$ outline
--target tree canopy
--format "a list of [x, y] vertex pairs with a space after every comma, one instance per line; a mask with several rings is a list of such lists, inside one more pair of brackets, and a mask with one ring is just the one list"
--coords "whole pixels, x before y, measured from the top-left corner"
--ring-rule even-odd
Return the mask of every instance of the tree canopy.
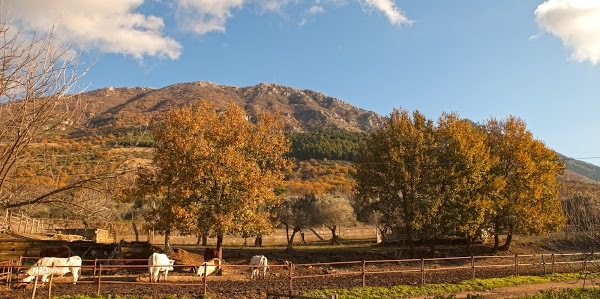
[[379, 218], [409, 241], [410, 251], [414, 254], [413, 242], [416, 238], [432, 241], [432, 252], [437, 238], [447, 236], [456, 231], [462, 232], [469, 242], [481, 229], [488, 229], [495, 233], [497, 241], [500, 233], [507, 233], [505, 248], [509, 246], [513, 233], [540, 233], [556, 230], [564, 224], [558, 192], [558, 177], [564, 167], [557, 154], [532, 136], [521, 119], [510, 117], [503, 121], [492, 119], [485, 125], [478, 125], [460, 118], [455, 114], [443, 114], [436, 124], [417, 111], [410, 115], [406, 110], [394, 110], [383, 126], [369, 136], [358, 156], [356, 176], [357, 206], [363, 215], [377, 214]]
[[154, 126], [153, 133], [156, 147], [154, 159], [150, 169], [140, 173], [139, 184], [136, 192], [140, 198], [150, 195], [159, 195], [164, 206], [159, 212], [160, 216], [173, 219], [163, 222], [164, 229], [170, 229], [175, 218], [180, 223], [196, 223], [202, 232], [208, 231], [217, 238], [217, 248], [221, 250], [223, 235], [228, 234], [260, 234], [269, 231], [273, 226], [270, 207], [279, 203], [281, 198], [278, 192], [283, 184], [284, 172], [290, 165], [284, 156], [290, 147], [283, 133], [283, 124], [272, 115], [264, 114], [259, 117], [256, 123], [249, 121], [242, 108], [233, 105], [219, 112], [208, 101], [201, 101], [197, 106], [177, 108], [170, 111]]

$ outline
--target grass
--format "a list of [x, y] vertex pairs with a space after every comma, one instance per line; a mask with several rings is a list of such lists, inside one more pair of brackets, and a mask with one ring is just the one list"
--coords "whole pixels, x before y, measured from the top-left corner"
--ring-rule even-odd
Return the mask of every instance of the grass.
[[[338, 294], [339, 298], [352, 299], [407, 298], [417, 296], [441, 296], [447, 294], [453, 294], [461, 292], [474, 292], [483, 291], [496, 288], [523, 285], [528, 284], [571, 281], [585, 278], [580, 274], [555, 274], [546, 276], [514, 276], [503, 278], [477, 279], [467, 280], [457, 284], [449, 284], [445, 283], [439, 284], [429, 284], [418, 286], [413, 286], [403, 285], [391, 287], [374, 287], [342, 289], [317, 290], [303, 293], [302, 295], [315, 297], [324, 296], [329, 296], [333, 294]], [[600, 275], [588, 275], [587, 279], [600, 277]], [[563, 298], [561, 297], [541, 297], [544, 298]]]
[[519, 297], [519, 299], [591, 299], [600, 298], [600, 288], [589, 288], [583, 289], [580, 288], [576, 289], [571, 289], [555, 290], [545, 291], [539, 294], [534, 295], [530, 295]]

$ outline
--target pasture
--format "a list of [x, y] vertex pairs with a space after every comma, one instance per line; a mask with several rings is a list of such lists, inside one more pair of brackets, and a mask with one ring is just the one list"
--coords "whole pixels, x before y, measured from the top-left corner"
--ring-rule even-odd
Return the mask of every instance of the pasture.
[[[596, 254], [551, 254], [539, 243], [534, 243], [528, 238], [526, 242], [516, 242], [511, 252], [502, 252], [497, 255], [489, 255], [490, 246], [485, 244], [475, 247], [477, 258], [463, 257], [464, 247], [455, 245], [439, 246], [436, 259], [428, 257], [426, 245], [420, 246], [418, 252], [423, 258], [409, 259], [402, 246], [376, 245], [372, 241], [356, 240], [346, 240], [342, 246], [328, 246], [325, 241], [314, 241], [306, 245], [296, 243], [294, 252], [287, 252], [282, 244], [271, 244], [260, 248], [228, 245], [224, 249], [223, 276], [207, 276], [206, 291], [210, 298], [266, 298], [267, 292], [308, 292], [326, 289], [330, 290], [369, 287], [417, 286], [422, 284], [443, 283], [457, 283], [474, 278], [485, 278], [521, 275], [542, 275], [554, 272], [583, 272], [590, 273], [600, 271]], [[80, 280], [77, 285], [72, 285], [69, 273], [63, 278], [56, 278], [51, 291], [53, 295], [102, 294], [113, 294], [158, 297], [180, 296], [197, 297], [205, 291], [202, 279], [190, 271], [195, 258], [201, 259], [204, 247], [193, 245], [175, 245], [180, 257], [185, 255], [187, 259], [175, 264], [167, 283], [149, 283], [147, 263], [147, 252], [129, 247], [128, 252], [138, 252], [140, 256], [129, 256], [130, 260], [114, 261], [102, 264], [102, 270], [91, 259], [84, 263]], [[264, 280], [251, 279], [249, 261], [253, 255], [263, 255], [269, 258], [269, 269]], [[0, 293], [1, 298], [31, 298], [32, 289], [31, 285]], [[48, 296], [48, 284], [38, 288], [38, 296]], [[284, 266], [287, 260], [296, 265], [290, 279], [290, 270]]]

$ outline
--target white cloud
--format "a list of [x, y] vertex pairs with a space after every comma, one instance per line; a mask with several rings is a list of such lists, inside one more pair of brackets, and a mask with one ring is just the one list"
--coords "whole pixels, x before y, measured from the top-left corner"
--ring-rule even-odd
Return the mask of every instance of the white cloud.
[[87, 50], [97, 50], [104, 53], [114, 53], [130, 55], [137, 59], [142, 59], [147, 56], [172, 59], [176, 59], [181, 55], [182, 47], [178, 42], [163, 33], [164, 23], [162, 18], [150, 15], [145, 15], [134, 12], [143, 2], [143, 0], [44, 0], [20, 0], [11, 2], [11, 10], [17, 22], [29, 29], [48, 29], [55, 25], [55, 34], [62, 42], [79, 45]]
[[410, 24], [411, 22], [399, 8], [394, 4], [393, 0], [361, 0], [366, 7], [370, 9], [375, 9], [381, 11], [387, 17], [391, 24], [395, 25]]
[[312, 15], [321, 14], [325, 12], [325, 9], [321, 6], [317, 5], [313, 5], [308, 9], [306, 13], [310, 15]]
[[323, 6], [315, 4], [316, 5], [313, 5], [305, 11], [304, 16], [302, 20], [298, 25], [303, 26], [310, 21], [316, 17], [314, 16], [325, 13], [325, 9]]
[[256, 0], [256, 2], [259, 6], [263, 12], [280, 13], [282, 13], [286, 6], [289, 4], [290, 0]]
[[580, 62], [585, 61], [589, 61], [595, 64], [600, 63], [600, 1], [594, 0], [548, 0], [538, 6], [535, 12], [536, 18], [540, 27], [556, 36], [560, 38], [566, 46], [572, 49], [572, 57]]
[[241, 8], [244, 4], [245, 0], [176, 0], [177, 19], [182, 29], [201, 35], [214, 31], [224, 32], [226, 23], [228, 18], [232, 17], [231, 11], [237, 8]]

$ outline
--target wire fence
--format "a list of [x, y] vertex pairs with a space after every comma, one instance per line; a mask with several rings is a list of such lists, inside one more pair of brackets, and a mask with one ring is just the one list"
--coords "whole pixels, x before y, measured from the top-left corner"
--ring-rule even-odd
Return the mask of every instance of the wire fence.
[[[467, 279], [527, 275], [544, 275], [556, 273], [585, 273], [600, 272], [600, 253], [572, 253], [570, 254], [544, 254], [432, 258], [356, 261], [338, 262], [270, 265], [266, 280], [270, 284], [279, 286], [278, 291], [293, 295], [310, 285], [312, 289], [319, 289], [322, 285], [320, 281], [333, 278], [347, 280], [346, 287], [355, 287], [378, 286], [382, 276], [387, 276], [385, 280], [392, 284], [420, 284], [446, 282], [450, 279], [459, 281]], [[191, 287], [195, 293], [204, 296], [216, 290], [220, 282], [233, 280], [251, 282], [249, 274], [252, 270], [252, 266], [227, 264], [221, 265], [223, 276], [200, 276], [190, 270], [196, 269], [200, 265], [173, 265], [174, 271], [160, 283], [150, 282], [148, 259], [95, 259], [82, 261], [81, 278], [76, 284], [86, 284], [95, 286], [95, 295], [100, 296], [106, 286], [113, 285], [144, 286], [181, 286]], [[6, 261], [0, 263], [0, 283], [7, 288], [23, 285], [24, 273], [38, 257], [20, 257], [18, 261]], [[50, 274], [47, 282], [48, 298], [51, 298], [53, 284], [70, 284], [74, 282], [68, 278], [57, 280]], [[38, 286], [39, 276], [35, 276], [32, 292], [33, 299]], [[69, 266], [53, 266], [50, 268], [60, 268]], [[55, 273], [50, 269], [46, 273]], [[214, 289], [209, 288], [214, 284]]]

